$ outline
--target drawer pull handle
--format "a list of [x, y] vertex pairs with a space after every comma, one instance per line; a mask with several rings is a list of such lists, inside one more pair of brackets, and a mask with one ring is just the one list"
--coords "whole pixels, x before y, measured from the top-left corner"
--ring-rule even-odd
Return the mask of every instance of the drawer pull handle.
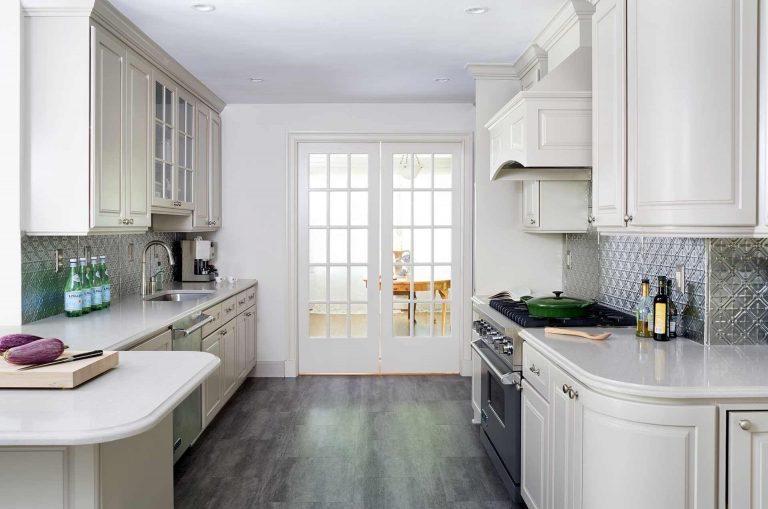
[[225, 329], [221, 331], [220, 334], [220, 335], [224, 336], [225, 334], [226, 336], [228, 331]]
[[243, 304], [246, 302], [246, 299], [244, 299], [239, 301], [238, 300], [238, 304], [242, 305]]
[[739, 423], [738, 423], [741, 429], [746, 431], [750, 431], [752, 427], [752, 425], [751, 421], [744, 419], [746, 420], [740, 420]]
[[252, 316], [252, 312], [248, 312], [244, 315], [247, 317], [251, 317]]
[[252, 294], [248, 296], [249, 301], [250, 300], [253, 300], [255, 298], [255, 294]]
[[540, 376], [540, 369], [538, 368], [536, 368], [535, 364], [531, 364], [529, 368], [529, 370], [533, 373], [538, 376]]

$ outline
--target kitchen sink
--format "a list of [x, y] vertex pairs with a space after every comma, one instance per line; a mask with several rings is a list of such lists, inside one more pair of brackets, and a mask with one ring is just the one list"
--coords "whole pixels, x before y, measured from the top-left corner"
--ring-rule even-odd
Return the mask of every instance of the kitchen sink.
[[216, 292], [210, 290], [180, 290], [176, 291], [165, 291], [143, 297], [145, 301], [158, 302], [177, 302], [195, 300], [203, 298]]

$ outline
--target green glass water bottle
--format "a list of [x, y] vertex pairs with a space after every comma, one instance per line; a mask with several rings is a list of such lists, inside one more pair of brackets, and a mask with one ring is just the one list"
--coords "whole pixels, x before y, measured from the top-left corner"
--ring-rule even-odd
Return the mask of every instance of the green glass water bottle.
[[99, 255], [100, 265], [100, 271], [102, 291], [102, 309], [109, 308], [111, 303], [111, 279], [107, 268], [105, 255]]
[[64, 296], [64, 301], [65, 315], [68, 317], [82, 316], [83, 294], [81, 286], [80, 275], [78, 270], [76, 257], [69, 260], [69, 273], [65, 287]]
[[102, 308], [103, 300], [102, 279], [101, 281], [100, 268], [97, 256], [91, 256], [88, 268], [90, 274], [92, 293], [93, 297], [92, 302], [92, 310], [98, 310]]
[[83, 295], [83, 305], [82, 309], [84, 315], [90, 312], [92, 308], [92, 290], [88, 273], [86, 258], [82, 257], [79, 259], [80, 267], [80, 276]]

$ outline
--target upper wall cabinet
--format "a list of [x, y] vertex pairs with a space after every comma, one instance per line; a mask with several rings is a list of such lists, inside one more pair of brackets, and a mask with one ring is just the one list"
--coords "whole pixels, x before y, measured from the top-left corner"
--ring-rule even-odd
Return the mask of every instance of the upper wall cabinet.
[[219, 115], [203, 104], [199, 102], [195, 108], [195, 132], [194, 175], [193, 191], [194, 200], [192, 214], [180, 214], [172, 209], [169, 213], [162, 209], [153, 210], [162, 214], [153, 214], [153, 229], [157, 231], [190, 232], [213, 231], [221, 227], [221, 206], [222, 202], [221, 195], [222, 169], [221, 160], [221, 121]]
[[[35, 0], [27, 5], [24, 0], [24, 80], [27, 93], [24, 108], [24, 150], [26, 154], [22, 195], [23, 229], [28, 235], [41, 235], [140, 232], [151, 226], [152, 212], [157, 209], [190, 215], [194, 207], [196, 159], [195, 104], [203, 104], [213, 113], [221, 110], [225, 104], [169, 56], [108, 3], [98, 0], [87, 6], [79, 1], [68, 5], [60, 0]], [[62, 8], [67, 9], [67, 16], [61, 16]]]
[[628, 231], [662, 230], [703, 235], [732, 235], [755, 230], [758, 212], [757, 144], [758, 56], [758, 3], [753, 0], [702, 2], [694, 0], [598, 0], [593, 21], [593, 72], [595, 95], [593, 214], [599, 229], [629, 226]]

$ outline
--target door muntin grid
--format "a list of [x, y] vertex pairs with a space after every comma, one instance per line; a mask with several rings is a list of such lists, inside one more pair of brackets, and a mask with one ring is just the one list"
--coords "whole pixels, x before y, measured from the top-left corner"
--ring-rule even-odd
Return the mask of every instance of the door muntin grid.
[[177, 103], [177, 123], [176, 127], [177, 141], [177, 153], [176, 196], [178, 200], [189, 203], [193, 202], [194, 190], [194, 153], [195, 149], [194, 144], [194, 107], [191, 101], [179, 95]]
[[153, 190], [154, 196], [168, 200], [172, 200], [173, 190], [173, 178], [174, 160], [173, 153], [175, 92], [159, 81], [155, 81], [155, 111], [154, 116], [155, 132], [154, 169]]
[[420, 337], [447, 337], [451, 335], [451, 289], [453, 285], [455, 252], [455, 213], [453, 209], [456, 192], [455, 158], [453, 154], [404, 152], [394, 153], [392, 157], [392, 215], [391, 219], [392, 237], [391, 271], [392, 277], [392, 307], [391, 312], [392, 336], [397, 338]]
[[369, 302], [369, 205], [369, 154], [349, 153], [309, 153], [307, 197], [308, 273], [309, 338], [368, 338]]

